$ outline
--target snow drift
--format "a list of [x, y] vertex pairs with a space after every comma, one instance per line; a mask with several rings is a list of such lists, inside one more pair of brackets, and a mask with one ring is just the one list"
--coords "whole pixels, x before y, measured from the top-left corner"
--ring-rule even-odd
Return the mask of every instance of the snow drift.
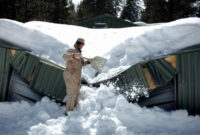
[[144, 107], [142, 108], [136, 104], [128, 103], [126, 99], [122, 95], [118, 95], [115, 89], [112, 85], [108, 87], [103, 85], [98, 88], [92, 88], [84, 86], [81, 90], [81, 94], [78, 105], [73, 112], [70, 112], [68, 117], [64, 117], [64, 111], [65, 107], [55, 103], [46, 97], [39, 102], [33, 105], [26, 102], [0, 103], [0, 134], [3, 135], [72, 135], [137, 135], [145, 134], [146, 135], [153, 135], [157, 134], [162, 135], [186, 135], [190, 134], [195, 135], [199, 135], [200, 133], [199, 125], [200, 125], [200, 116], [188, 116], [187, 110], [179, 110], [171, 112], [166, 112], [163, 110], [156, 107], [149, 109]]

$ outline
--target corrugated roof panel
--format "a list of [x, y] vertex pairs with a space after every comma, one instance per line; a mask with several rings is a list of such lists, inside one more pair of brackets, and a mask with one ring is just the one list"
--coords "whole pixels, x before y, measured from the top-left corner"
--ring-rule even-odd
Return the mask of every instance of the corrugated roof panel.
[[27, 60], [25, 65], [23, 69], [22, 70], [22, 74], [21, 72], [22, 77], [26, 78], [27, 79], [30, 77], [35, 67], [39, 62], [39, 58], [38, 58], [34, 56], [29, 54], [27, 57]]
[[49, 78], [50, 78], [53, 78], [51, 80], [49, 79], [48, 84], [47, 82], [48, 86], [47, 84], [47, 88], [49, 91], [50, 95], [55, 95], [54, 92], [56, 88], [57, 90], [57, 87], [55, 87], [56, 80], [58, 80], [59, 70], [55, 69], [57, 68], [52, 68], [51, 70], [51, 68], [48, 70], [52, 72], [47, 74], [49, 74]]
[[66, 95], [66, 91], [65, 84], [63, 78], [63, 70], [53, 67], [52, 67], [49, 65], [41, 62], [40, 61], [38, 65], [35, 70], [32, 82], [31, 81], [30, 86], [34, 88], [34, 89], [39, 91], [47, 95], [48, 96], [55, 98], [57, 100], [62, 101], [63, 99]]
[[63, 100], [66, 95], [66, 88], [65, 83], [63, 77], [63, 71], [61, 70], [59, 70], [57, 77], [57, 85], [55, 90], [54, 88], [54, 92], [56, 92], [56, 99], [62, 101], [63, 101]]
[[40, 68], [41, 70], [41, 64], [40, 61], [36, 67], [35, 71], [34, 72], [32, 81], [30, 82], [30, 86], [34, 88], [35, 89], [39, 90], [39, 84], [37, 84], [41, 82], [41, 80], [37, 80], [40, 79], [41, 79], [41, 77], [37, 79], [37, 77], [40, 75], [40, 70], [41, 72]]
[[7, 83], [9, 71], [9, 67], [10, 55], [10, 50], [5, 48], [0, 48], [0, 101], [4, 101], [6, 97]]
[[142, 106], [152, 107], [157, 106], [162, 108], [166, 110], [172, 110], [176, 109], [175, 96], [174, 84], [172, 82], [168, 82], [168, 83], [162, 86], [156, 88], [156, 89], [149, 92], [149, 97], [140, 97], [139, 101], [137, 103]]
[[27, 53], [23, 51], [17, 51], [15, 55], [13, 57], [10, 63], [11, 63], [12, 67], [18, 72], [16, 73], [19, 73], [23, 78], [28, 79], [31, 75], [33, 71], [35, 66], [36, 66], [37, 63], [38, 65], [39, 59], [37, 57]]
[[166, 84], [169, 80], [170, 81], [177, 72], [176, 71], [168, 62], [163, 59], [157, 59], [159, 60], [154, 60], [150, 61], [145, 64], [149, 71], [149, 72], [151, 75], [156, 85], [159, 86]]
[[178, 55], [177, 56], [177, 62], [178, 80], [178, 107], [181, 108], [186, 109], [191, 113], [200, 113], [200, 71], [200, 51], [197, 52], [185, 53]]
[[148, 67], [143, 66], [142, 68], [144, 73], [149, 86], [149, 89], [152, 90], [156, 88], [156, 86], [147, 68]]
[[23, 51], [17, 51], [15, 55], [13, 57], [10, 62], [14, 69], [19, 73], [22, 68], [22, 67], [24, 64], [23, 60], [24, 61], [23, 59], [26, 59], [25, 55], [27, 54]]

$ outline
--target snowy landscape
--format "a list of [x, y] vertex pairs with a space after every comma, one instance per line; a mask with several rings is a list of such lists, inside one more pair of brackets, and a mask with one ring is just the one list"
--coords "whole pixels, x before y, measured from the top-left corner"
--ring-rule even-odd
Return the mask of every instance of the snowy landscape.
[[[46, 97], [33, 105], [24, 101], [18, 102], [0, 102], [0, 135], [89, 135], [170, 135], [200, 135], [200, 119], [199, 115], [194, 116], [188, 115], [187, 110], [179, 110], [168, 112], [156, 107], [150, 109], [145, 107], [141, 108], [139, 105], [130, 103], [121, 95], [116, 92], [117, 91], [112, 85], [108, 86], [102, 85], [98, 88], [82, 86], [78, 106], [67, 117], [64, 115], [65, 107]], [[95, 76], [96, 71], [92, 67], [88, 66], [83, 69], [83, 76], [88, 82], [92, 83], [107, 79], [137, 63], [168, 55], [186, 47], [196, 45], [200, 43], [200, 19], [194, 17], [179, 20], [171, 22], [147, 26], [133, 27], [114, 29], [92, 29], [70, 25], [65, 25], [36, 21], [25, 23], [21, 23], [16, 21], [5, 19], [0, 19], [0, 38], [22, 47], [30, 49], [31, 53], [39, 57], [50, 61], [63, 67], [67, 66], [62, 57], [62, 56], [68, 48], [73, 47], [74, 43], [79, 36], [86, 40], [86, 44], [83, 49], [83, 56], [91, 58], [97, 56], [101, 56], [109, 60], [101, 73], [97, 76]]]
[[73, 112], [70, 112], [69, 116], [66, 117], [64, 114], [65, 106], [61, 106], [52, 101], [45, 97], [39, 102], [35, 104], [31, 104], [24, 102], [0, 103], [0, 129], [1, 135], [71, 135], [139, 135], [153, 135], [157, 134], [162, 135], [199, 135], [200, 133], [199, 125], [200, 125], [200, 116], [188, 116], [187, 110], [179, 110], [171, 112], [166, 112], [161, 109], [157, 108], [148, 109], [144, 107], [142, 108], [136, 104], [132, 104], [127, 102], [127, 101], [123, 96], [115, 94], [115, 90], [112, 86], [108, 87], [103, 85], [98, 88], [92, 88], [84, 86], [81, 89], [81, 94], [78, 105]]

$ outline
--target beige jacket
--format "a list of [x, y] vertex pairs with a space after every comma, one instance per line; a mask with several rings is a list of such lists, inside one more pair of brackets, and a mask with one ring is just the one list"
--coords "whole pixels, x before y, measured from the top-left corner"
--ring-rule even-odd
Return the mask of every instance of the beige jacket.
[[63, 56], [64, 60], [67, 62], [67, 66], [63, 74], [64, 80], [66, 85], [67, 91], [66, 91], [68, 95], [78, 94], [80, 93], [80, 89], [81, 77], [82, 67], [90, 63], [88, 61], [84, 61], [83, 58], [78, 59], [74, 57], [74, 53], [81, 53], [76, 49], [68, 49], [66, 53]]

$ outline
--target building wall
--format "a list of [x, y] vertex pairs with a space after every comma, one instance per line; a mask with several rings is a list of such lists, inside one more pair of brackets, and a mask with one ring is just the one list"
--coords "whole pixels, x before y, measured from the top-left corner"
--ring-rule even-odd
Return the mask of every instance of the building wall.
[[0, 48], [0, 101], [2, 101], [6, 100], [7, 92], [7, 86], [8, 80], [9, 70], [10, 54], [10, 49], [4, 48]]
[[184, 53], [177, 55], [177, 62], [178, 80], [178, 108], [182, 109], [186, 109], [192, 114], [196, 114], [196, 113], [200, 114], [200, 51], [195, 51], [197, 52], [192, 52]]
[[13, 70], [12, 71], [11, 78], [10, 80], [8, 92], [8, 99], [6, 100], [11, 101], [20, 101], [24, 100], [28, 102], [35, 102], [41, 100], [41, 98], [45, 95], [43, 94], [38, 92], [31, 88], [25, 79], [24, 79], [18, 74]]

